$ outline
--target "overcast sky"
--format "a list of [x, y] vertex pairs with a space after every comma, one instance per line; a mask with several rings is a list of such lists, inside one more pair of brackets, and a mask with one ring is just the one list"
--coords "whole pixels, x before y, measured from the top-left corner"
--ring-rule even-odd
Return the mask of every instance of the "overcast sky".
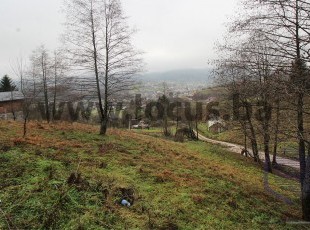
[[[228, 17], [233, 15], [236, 9], [236, 5], [237, 0], [123, 0], [123, 8], [125, 15], [129, 16], [128, 24], [138, 29], [138, 33], [134, 36], [134, 43], [137, 48], [145, 52], [144, 57], [149, 72], [166, 71], [168, 70], [190, 68], [207, 68], [207, 60], [215, 56], [213, 48], [215, 41], [221, 39], [225, 30], [224, 23], [228, 21]], [[44, 43], [48, 49], [54, 49], [60, 44], [59, 39], [60, 35], [63, 31], [62, 24], [65, 20], [61, 10], [63, 0], [0, 0], [0, 72], [0, 77], [7, 73], [11, 74], [10, 64], [16, 57], [21, 55], [25, 58], [29, 57], [32, 50]]]

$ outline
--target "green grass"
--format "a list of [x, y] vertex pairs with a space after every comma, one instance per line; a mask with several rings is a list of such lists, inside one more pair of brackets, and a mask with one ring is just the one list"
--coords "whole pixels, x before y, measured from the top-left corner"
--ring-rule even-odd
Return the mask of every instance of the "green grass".
[[201, 123], [200, 122], [198, 126], [199, 132], [200, 133], [206, 137], [214, 139], [218, 138], [218, 134], [211, 133], [208, 129], [208, 124], [205, 122]]
[[206, 137], [217, 140], [224, 141], [237, 144], [243, 145], [244, 143], [244, 136], [240, 130], [235, 128], [234, 129], [230, 129], [226, 131], [219, 133], [214, 133], [209, 131], [208, 129], [208, 125], [205, 121], [204, 123], [199, 123], [198, 128], [200, 133]]
[[[196, 141], [179, 143], [152, 136], [155, 131], [148, 131], [141, 133], [118, 130], [110, 130], [108, 136], [104, 137], [97, 135], [97, 127], [85, 125], [60, 123], [51, 125], [35, 123], [29, 124], [29, 136], [25, 139], [20, 138], [22, 124], [11, 122], [0, 122], [2, 137], [0, 144], [0, 197], [2, 214], [0, 211], [0, 229], [12, 228], [25, 229], [297, 229], [285, 224], [286, 220], [300, 220], [298, 193], [280, 185], [287, 184], [298, 187], [296, 182], [272, 175], [268, 177], [270, 185], [274, 190], [290, 198], [295, 204], [288, 205], [278, 200], [264, 189], [262, 170], [248, 160], [224, 150], [219, 147]], [[124, 197], [134, 204], [130, 207], [122, 207], [119, 202]]]
[[[245, 139], [244, 141], [244, 136], [240, 129], [241, 128], [236, 127], [232, 129], [230, 129], [221, 133], [213, 133], [208, 130], [208, 127], [206, 123], [200, 123], [199, 126], [199, 132], [206, 137], [217, 140], [242, 145], [244, 145]], [[283, 139], [280, 143], [279, 141], [277, 152], [278, 152], [278, 156], [285, 157], [290, 159], [297, 160], [299, 159], [298, 150], [298, 145], [297, 141], [290, 140], [286, 140], [280, 136], [281, 139]], [[258, 146], [260, 151], [263, 151], [263, 141], [259, 135], [258, 137]], [[273, 153], [273, 143], [271, 139], [270, 149]], [[248, 147], [251, 147], [249, 138], [247, 141]]]

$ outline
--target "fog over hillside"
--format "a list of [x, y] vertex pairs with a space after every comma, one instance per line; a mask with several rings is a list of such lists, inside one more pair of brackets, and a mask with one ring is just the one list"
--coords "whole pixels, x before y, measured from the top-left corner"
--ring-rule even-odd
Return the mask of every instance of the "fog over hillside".
[[164, 81], [168, 82], [189, 83], [197, 83], [212, 84], [211, 69], [180, 69], [178, 70], [174, 70], [163, 72], [155, 72], [142, 74], [139, 78], [141, 81], [146, 82], [160, 82]]

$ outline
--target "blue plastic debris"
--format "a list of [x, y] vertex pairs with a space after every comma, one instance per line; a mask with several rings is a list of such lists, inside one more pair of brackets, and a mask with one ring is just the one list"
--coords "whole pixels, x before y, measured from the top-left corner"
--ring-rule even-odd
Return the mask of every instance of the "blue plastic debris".
[[124, 198], [121, 202], [122, 205], [125, 206], [130, 207], [131, 204], [126, 200]]

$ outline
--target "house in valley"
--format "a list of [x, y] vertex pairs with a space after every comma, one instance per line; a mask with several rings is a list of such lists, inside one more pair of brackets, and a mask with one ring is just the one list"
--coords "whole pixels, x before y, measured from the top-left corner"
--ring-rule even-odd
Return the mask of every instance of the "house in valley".
[[8, 115], [6, 114], [22, 111], [22, 107], [24, 99], [24, 95], [19, 91], [13, 91], [11, 92], [0, 92], [0, 115]]
[[224, 121], [219, 119], [220, 120], [215, 119], [217, 120], [209, 120], [208, 123], [208, 130], [213, 133], [220, 133], [226, 131], [227, 129], [226, 125]]

